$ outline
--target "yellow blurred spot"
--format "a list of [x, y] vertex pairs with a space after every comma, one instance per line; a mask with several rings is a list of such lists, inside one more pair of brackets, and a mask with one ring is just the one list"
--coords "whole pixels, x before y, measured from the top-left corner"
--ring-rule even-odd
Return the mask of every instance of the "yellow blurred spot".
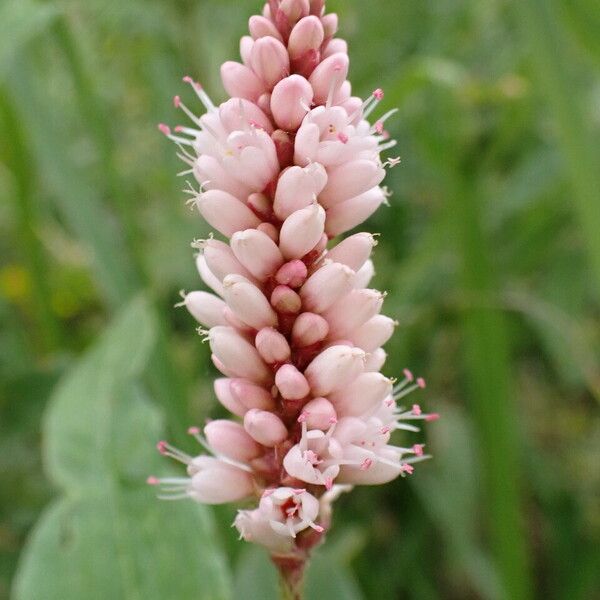
[[21, 301], [29, 296], [31, 289], [31, 280], [28, 271], [18, 264], [8, 265], [0, 269], [0, 294], [11, 301]]

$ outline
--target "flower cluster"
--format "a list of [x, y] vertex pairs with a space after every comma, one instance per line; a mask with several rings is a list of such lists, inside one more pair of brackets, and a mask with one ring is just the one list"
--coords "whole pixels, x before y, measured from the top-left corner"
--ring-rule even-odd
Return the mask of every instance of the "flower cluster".
[[368, 287], [375, 270], [369, 256], [377, 240], [369, 233], [357, 233], [332, 246], [330, 240], [364, 222], [386, 199], [386, 190], [380, 186], [387, 167], [396, 165], [399, 159], [381, 160], [380, 153], [394, 146], [383, 126], [392, 110], [371, 125], [367, 119], [385, 95], [376, 89], [366, 101], [352, 95], [346, 42], [335, 37], [338, 16], [324, 13], [324, 0], [269, 0], [261, 15], [249, 18], [250, 35], [241, 39], [242, 63], [226, 62], [221, 69], [223, 84], [231, 98], [216, 108], [198, 82], [186, 77], [207, 112], [198, 117], [176, 96], [173, 103], [191, 119], [191, 126], [159, 127], [177, 146], [200, 188], [190, 186], [191, 200], [207, 222], [228, 241], [211, 238], [195, 242], [199, 275], [213, 293], [198, 290], [184, 295], [183, 303], [199, 323], [212, 352], [213, 363], [223, 375], [213, 386], [219, 402], [238, 418], [217, 420], [189, 431], [208, 453], [193, 458], [162, 441], [159, 450], [187, 465], [188, 478], [149, 478], [166, 497], [187, 497], [209, 504], [259, 499], [257, 508], [239, 511], [234, 523], [243, 538], [265, 546], [275, 555], [287, 555], [316, 545], [330, 524], [331, 501], [353, 485], [381, 484], [413, 472], [412, 464], [425, 458], [422, 444], [403, 448], [389, 442], [395, 429], [418, 431], [413, 422], [438, 418], [423, 413], [417, 404], [402, 409], [397, 402], [426, 383], [406, 370], [400, 383], [379, 373], [387, 356], [382, 347], [393, 333], [396, 322], [380, 313], [385, 294]]

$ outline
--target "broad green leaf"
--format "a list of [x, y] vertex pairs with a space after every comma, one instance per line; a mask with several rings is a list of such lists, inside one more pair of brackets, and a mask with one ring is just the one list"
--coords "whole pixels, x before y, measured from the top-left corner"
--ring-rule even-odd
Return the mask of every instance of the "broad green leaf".
[[103, 600], [107, 598], [130, 600], [177, 598], [225, 599], [230, 598], [226, 568], [215, 538], [212, 521], [207, 510], [188, 502], [168, 503], [157, 500], [144, 482], [147, 475], [165, 468], [152, 447], [161, 434], [161, 416], [149, 403], [135, 383], [147, 361], [155, 340], [156, 324], [148, 303], [143, 299], [136, 299], [116, 320], [97, 345], [92, 349], [59, 386], [51, 400], [45, 424], [46, 460], [49, 477], [63, 490], [63, 494], [44, 514], [35, 528], [24, 553], [14, 586], [15, 600]]

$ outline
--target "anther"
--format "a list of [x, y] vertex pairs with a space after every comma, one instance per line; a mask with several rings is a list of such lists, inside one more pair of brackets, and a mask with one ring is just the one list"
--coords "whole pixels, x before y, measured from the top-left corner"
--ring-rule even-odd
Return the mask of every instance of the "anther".
[[154, 476], [150, 476], [146, 479], [146, 483], [149, 485], [154, 486], [161, 484], [160, 483], [159, 479]]
[[338, 136], [338, 140], [344, 144], [347, 144], [349, 140], [349, 138], [345, 133], [341, 132], [339, 132], [337, 138]]
[[374, 98], [375, 98], [380, 101], [381, 100], [384, 98], [384, 91], [380, 88], [375, 89], [372, 94]]
[[171, 133], [170, 127], [163, 123], [159, 123], [157, 127], [158, 127], [159, 131], [165, 135], [165, 136], [169, 136]]
[[196, 426], [192, 426], [188, 428], [187, 433], [190, 435], [194, 436], [199, 434], [200, 433], [200, 429]]
[[413, 415], [418, 416], [422, 415], [422, 411], [419, 405], [418, 404], [414, 404], [412, 407], [412, 411]]
[[423, 456], [423, 451], [424, 445], [422, 444], [414, 444], [412, 448], [413, 453], [417, 456]]

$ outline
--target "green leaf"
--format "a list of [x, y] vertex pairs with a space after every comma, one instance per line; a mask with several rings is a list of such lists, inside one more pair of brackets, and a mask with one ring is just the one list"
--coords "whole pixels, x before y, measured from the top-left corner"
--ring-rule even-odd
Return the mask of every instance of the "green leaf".
[[39, 4], [30, 0], [9, 0], [0, 5], [0, 81], [5, 77], [13, 59], [27, 42], [48, 27], [52, 20], [58, 13], [57, 8], [49, 3]]
[[216, 547], [212, 521], [207, 510], [188, 502], [168, 503], [159, 501], [144, 482], [147, 475], [164, 466], [152, 447], [161, 434], [161, 418], [135, 383], [146, 363], [156, 338], [155, 319], [146, 300], [138, 297], [118, 318], [102, 338], [58, 387], [50, 403], [44, 427], [48, 476], [65, 492], [44, 514], [35, 528], [23, 555], [14, 586], [15, 600], [145, 599], [182, 598], [223, 599], [230, 598], [227, 571], [220, 550]]

